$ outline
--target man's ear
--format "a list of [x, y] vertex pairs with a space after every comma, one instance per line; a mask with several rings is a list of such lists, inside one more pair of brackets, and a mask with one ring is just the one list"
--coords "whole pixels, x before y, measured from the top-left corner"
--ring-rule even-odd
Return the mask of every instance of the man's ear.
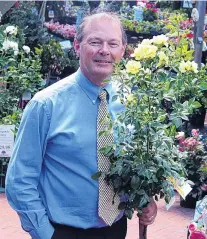
[[122, 57], [123, 57], [125, 52], [126, 46], [126, 44], [124, 44], [122, 50]]
[[80, 55], [80, 42], [79, 42], [75, 39], [73, 43], [74, 48], [76, 53], [79, 58]]

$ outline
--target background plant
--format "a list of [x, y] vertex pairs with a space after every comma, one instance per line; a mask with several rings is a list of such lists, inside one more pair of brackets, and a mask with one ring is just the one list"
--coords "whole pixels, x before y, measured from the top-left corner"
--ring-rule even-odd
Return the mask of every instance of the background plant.
[[[33, 53], [28, 46], [22, 45], [22, 42], [24, 42], [24, 38], [22, 35], [19, 41], [17, 30], [18, 33], [18, 29], [14, 26], [4, 25], [0, 27], [0, 49], [1, 53], [0, 60], [0, 80], [1, 84], [0, 105], [0, 118], [6, 117], [7, 115], [11, 115], [15, 112], [21, 98], [24, 92], [27, 91], [34, 95], [41, 87], [42, 81], [42, 77], [40, 72], [41, 64], [39, 55]], [[16, 29], [12, 33], [8, 31], [12, 29]]]
[[43, 44], [48, 42], [49, 40], [49, 35], [46, 28], [45, 28], [43, 24], [42, 19], [39, 19], [38, 11], [35, 4], [35, 1], [20, 1], [18, 5], [18, 6], [12, 8], [8, 13], [4, 15], [2, 20], [3, 24], [7, 23], [18, 26], [23, 31], [27, 45], [32, 49], [34, 50], [34, 46], [35, 47], [39, 44]]
[[[183, 158], [182, 163], [185, 170], [186, 177], [193, 182], [193, 185], [192, 190], [189, 194], [189, 195], [197, 199], [195, 200], [201, 200], [203, 197], [207, 192], [207, 188], [206, 186], [207, 182], [206, 173], [207, 157], [207, 153], [204, 145], [200, 138], [199, 131], [200, 130], [193, 129], [190, 137], [185, 138], [184, 136], [184, 132], [180, 132], [180, 133], [177, 137], [179, 146], [179, 150], [183, 152], [186, 152], [187, 156]], [[180, 134], [183, 133], [183, 135]]]
[[36, 53], [37, 51], [39, 55], [40, 54], [42, 64], [41, 71], [41, 72], [44, 76], [44, 77], [48, 78], [51, 76], [57, 76], [61, 75], [64, 69], [64, 68], [68, 66], [70, 62], [69, 58], [66, 56], [61, 47], [60, 43], [54, 40], [50, 40], [48, 43], [41, 46], [38, 47], [40, 48], [36, 48]]

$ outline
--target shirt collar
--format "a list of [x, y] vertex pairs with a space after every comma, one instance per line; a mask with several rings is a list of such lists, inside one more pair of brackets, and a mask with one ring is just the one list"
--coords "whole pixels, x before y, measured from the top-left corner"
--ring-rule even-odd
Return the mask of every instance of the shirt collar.
[[107, 92], [109, 96], [109, 98], [110, 102], [114, 94], [112, 86], [112, 83], [110, 82], [105, 86], [104, 87], [100, 87], [91, 82], [82, 72], [79, 67], [79, 69], [76, 73], [76, 79], [78, 84], [83, 90], [92, 102], [94, 104], [96, 103], [98, 96], [102, 89], [105, 89]]

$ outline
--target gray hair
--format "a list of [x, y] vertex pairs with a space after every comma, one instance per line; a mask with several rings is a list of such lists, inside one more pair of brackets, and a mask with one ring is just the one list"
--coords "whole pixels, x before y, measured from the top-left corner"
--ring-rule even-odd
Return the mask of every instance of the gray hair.
[[85, 16], [82, 20], [82, 21], [77, 30], [75, 38], [78, 42], [82, 42], [84, 36], [84, 32], [86, 24], [92, 19], [98, 17], [112, 19], [116, 21], [120, 24], [120, 27], [122, 35], [122, 44], [126, 44], [127, 42], [127, 37], [122, 24], [121, 23], [120, 17], [116, 13], [108, 11], [106, 9], [99, 8], [90, 14]]

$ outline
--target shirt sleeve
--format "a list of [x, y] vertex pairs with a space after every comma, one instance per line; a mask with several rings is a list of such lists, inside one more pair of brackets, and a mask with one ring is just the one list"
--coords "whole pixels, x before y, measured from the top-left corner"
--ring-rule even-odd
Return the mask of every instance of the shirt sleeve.
[[51, 239], [54, 229], [49, 220], [46, 211], [39, 194], [38, 189], [38, 184], [42, 168], [43, 158], [46, 147], [46, 141], [50, 120], [48, 112], [45, 104], [31, 100], [25, 109], [16, 138], [13, 152], [8, 167], [6, 179], [6, 195], [9, 203], [14, 210], [16, 210], [21, 220], [22, 228], [30, 234], [33, 239]]

